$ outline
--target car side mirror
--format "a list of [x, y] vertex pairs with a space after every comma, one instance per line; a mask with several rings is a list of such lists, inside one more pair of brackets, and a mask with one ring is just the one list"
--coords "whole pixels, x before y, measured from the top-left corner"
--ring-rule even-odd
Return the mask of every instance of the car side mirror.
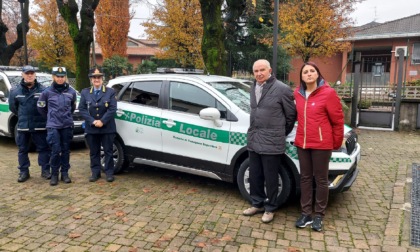
[[208, 108], [202, 109], [199, 114], [200, 118], [206, 120], [212, 120], [217, 127], [220, 127], [224, 124], [223, 123], [220, 119], [221, 115], [219, 110], [215, 108], [210, 107]]
[[3, 91], [0, 91], [0, 100], [2, 101], [6, 101], [6, 98]]

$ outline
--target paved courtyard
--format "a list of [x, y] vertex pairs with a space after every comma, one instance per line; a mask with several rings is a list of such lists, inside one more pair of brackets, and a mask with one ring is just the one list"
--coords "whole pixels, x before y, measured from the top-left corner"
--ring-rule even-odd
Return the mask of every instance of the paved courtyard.
[[80, 144], [72, 147], [70, 174], [73, 184], [60, 183], [54, 187], [40, 177], [40, 169], [36, 163], [36, 155], [31, 153], [31, 177], [26, 183], [17, 183], [17, 149], [12, 139], [0, 138], [0, 251], [200, 251], [393, 251], [420, 251], [410, 245], [410, 196], [412, 163], [420, 163], [420, 132], [406, 133], [358, 130], [362, 151], [359, 176], [351, 189], [343, 194], [331, 195], [325, 221], [325, 231], [320, 233], [312, 231], [309, 227], [305, 229], [295, 229], [294, 223], [299, 214], [299, 204], [296, 198], [277, 211], [274, 221], [268, 224], [260, 223], [261, 215], [246, 217], [240, 214], [249, 205], [241, 197], [237, 188], [231, 184], [210, 179], [149, 167], [135, 167], [116, 177], [115, 183], [106, 183], [103, 178], [94, 184], [87, 181], [90, 174], [87, 148]]

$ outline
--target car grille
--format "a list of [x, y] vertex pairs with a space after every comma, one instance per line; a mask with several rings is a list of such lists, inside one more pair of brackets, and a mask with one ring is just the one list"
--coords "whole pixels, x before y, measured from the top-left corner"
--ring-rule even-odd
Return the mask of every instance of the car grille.
[[355, 132], [351, 132], [351, 134], [347, 139], [345, 144], [346, 146], [348, 156], [349, 155], [351, 155], [355, 149], [357, 144], [357, 139], [358, 141], [357, 134]]
[[79, 121], [84, 121], [84, 119], [80, 113], [79, 114], [79, 110], [75, 110], [72, 116], [73, 118], [73, 120], [74, 122]]

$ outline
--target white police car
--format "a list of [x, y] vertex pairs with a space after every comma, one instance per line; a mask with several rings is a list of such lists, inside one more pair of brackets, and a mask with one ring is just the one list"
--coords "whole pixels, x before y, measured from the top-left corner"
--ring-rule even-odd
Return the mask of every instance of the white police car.
[[[118, 107], [116, 116], [117, 134], [114, 146], [115, 173], [119, 172], [130, 163], [150, 165], [230, 182], [237, 182], [241, 194], [249, 201], [248, 163], [247, 140], [246, 135], [249, 124], [250, 103], [249, 86], [238, 80], [229, 77], [186, 74], [151, 74], [119, 77], [110, 81], [107, 86], [116, 89]], [[341, 150], [333, 152], [330, 164], [330, 191], [337, 192], [348, 190], [358, 175], [357, 163], [360, 159], [360, 147], [355, 133], [349, 127], [345, 127], [345, 136]], [[287, 167], [279, 172], [279, 188], [278, 203], [282, 204], [294, 193], [299, 192], [299, 166], [296, 150], [293, 144], [294, 136], [293, 131], [287, 138]]]

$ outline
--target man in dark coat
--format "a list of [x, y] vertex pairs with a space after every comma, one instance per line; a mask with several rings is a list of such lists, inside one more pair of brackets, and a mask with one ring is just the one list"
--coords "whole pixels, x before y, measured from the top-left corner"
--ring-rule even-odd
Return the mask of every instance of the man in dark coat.
[[249, 169], [250, 191], [252, 206], [243, 212], [244, 215], [250, 216], [263, 211], [262, 222], [267, 223], [273, 220], [274, 212], [278, 207], [277, 201], [278, 189], [279, 169], [285, 169], [282, 165], [285, 151], [286, 137], [293, 129], [296, 118], [296, 111], [294, 102], [293, 93], [289, 86], [279, 81], [271, 74], [272, 70], [270, 64], [267, 60], [257, 60], [253, 66], [253, 72], [256, 80], [251, 89], [251, 104], [250, 125], [247, 135], [250, 168]]
[[19, 149], [18, 152], [18, 158], [20, 174], [19, 175], [18, 182], [24, 182], [29, 179], [30, 175], [29, 171], [30, 161], [28, 155], [30, 144], [30, 139], [35, 144], [38, 152], [38, 164], [42, 167], [41, 176], [47, 179], [51, 179], [50, 166], [50, 150], [46, 138], [47, 134], [46, 129], [46, 120], [37, 110], [36, 104], [37, 104], [40, 94], [46, 88], [36, 81], [36, 77], [35, 68], [29, 65], [23, 67], [22, 72], [22, 76], [23, 78], [19, 85], [12, 89], [9, 96], [9, 110], [18, 116], [17, 129], [16, 143]]
[[80, 114], [85, 118], [85, 127], [86, 139], [90, 149], [91, 172], [92, 172], [89, 182], [96, 182], [101, 176], [101, 145], [105, 155], [104, 169], [107, 182], [114, 182], [114, 176], [113, 143], [116, 131], [116, 126], [114, 117], [116, 113], [117, 107], [115, 92], [112, 88], [108, 88], [103, 85], [103, 73], [100, 68], [94, 68], [89, 70], [89, 77], [93, 87], [83, 89], [81, 93], [81, 97], [79, 105]]

